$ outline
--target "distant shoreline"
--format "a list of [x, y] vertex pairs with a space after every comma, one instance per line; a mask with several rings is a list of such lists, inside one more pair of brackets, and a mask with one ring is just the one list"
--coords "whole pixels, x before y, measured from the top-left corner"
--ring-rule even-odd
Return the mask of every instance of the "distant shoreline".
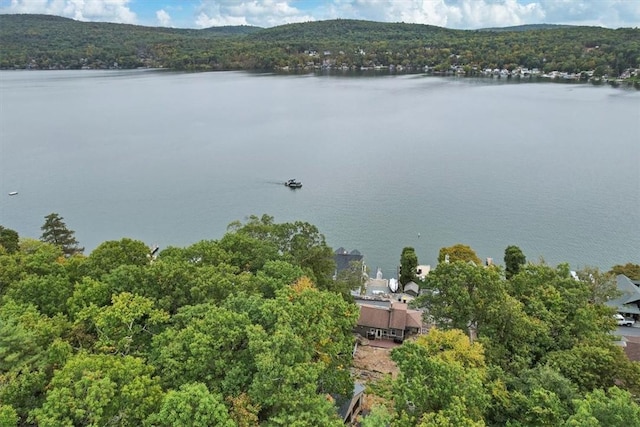
[[628, 78], [611, 78], [607, 77], [597, 78], [591, 77], [581, 78], [580, 74], [575, 74], [556, 72], [545, 74], [524, 76], [520, 75], [507, 75], [499, 73], [466, 75], [453, 72], [443, 72], [421, 71], [410, 69], [399, 70], [386, 68], [343, 69], [286, 70], [288, 69], [266, 70], [185, 70], [156, 67], [138, 67], [136, 68], [92, 68], [70, 69], [36, 69], [0, 68], [0, 71], [14, 72], [79, 71], [95, 72], [99, 71], [106, 72], [110, 71], [117, 72], [155, 72], [184, 73], [188, 74], [214, 72], [232, 72], [254, 74], [266, 74], [286, 76], [299, 76], [308, 75], [342, 77], [374, 77], [412, 75], [420, 75], [426, 77], [442, 77], [458, 79], [474, 79], [508, 83], [546, 83], [591, 85], [596, 86], [609, 86], [617, 88], [640, 90], [640, 80]]

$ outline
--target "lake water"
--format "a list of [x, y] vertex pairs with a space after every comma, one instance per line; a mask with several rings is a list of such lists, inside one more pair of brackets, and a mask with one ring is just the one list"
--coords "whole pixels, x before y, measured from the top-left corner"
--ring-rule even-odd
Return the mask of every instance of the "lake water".
[[[162, 246], [185, 246], [203, 239], [220, 239], [230, 222], [265, 213], [282, 222], [301, 220], [316, 225], [332, 248], [359, 249], [373, 273], [379, 266], [386, 277], [393, 277], [403, 246], [414, 246], [420, 263], [435, 265], [439, 248], [459, 243], [469, 244], [481, 258], [491, 257], [501, 264], [506, 245], [517, 244], [531, 261], [543, 258], [549, 265], [567, 261], [573, 269], [594, 265], [606, 270], [616, 263], [640, 262], [640, 92], [588, 85], [513, 83], [407, 75], [376, 77], [280, 76], [225, 72], [192, 74], [146, 71], [46, 71], [38, 72], [0, 72], [0, 225], [16, 230], [23, 237], [39, 238], [45, 214], [58, 212], [88, 253], [103, 241], [129, 237]], [[303, 189], [291, 190], [281, 184], [290, 177], [303, 181]]]

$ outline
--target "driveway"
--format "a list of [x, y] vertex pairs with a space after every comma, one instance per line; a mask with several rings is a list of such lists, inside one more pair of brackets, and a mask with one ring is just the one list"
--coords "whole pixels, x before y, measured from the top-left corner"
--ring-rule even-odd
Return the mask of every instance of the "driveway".
[[629, 337], [640, 337], [640, 327], [637, 327], [640, 322], [636, 322], [637, 326], [631, 327], [625, 327], [621, 326], [617, 327], [615, 331], [615, 335], [617, 335]]

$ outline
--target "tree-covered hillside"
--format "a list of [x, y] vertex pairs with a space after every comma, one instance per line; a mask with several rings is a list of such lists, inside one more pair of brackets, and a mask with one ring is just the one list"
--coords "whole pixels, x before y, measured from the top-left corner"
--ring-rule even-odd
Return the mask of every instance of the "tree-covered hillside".
[[[343, 426], [336, 409], [353, 390], [352, 361], [355, 339], [352, 333], [360, 312], [347, 291], [359, 281], [333, 277], [333, 253], [316, 227], [305, 222], [277, 223], [267, 215], [232, 224], [220, 240], [204, 240], [187, 247], [149, 248], [142, 242], [126, 238], [104, 242], [85, 257], [59, 214], [47, 215], [40, 240], [20, 238], [16, 232], [0, 225], [0, 426], [294, 426]], [[501, 267], [477, 265], [466, 261], [476, 256], [470, 248], [462, 252], [455, 247], [442, 249], [451, 256], [420, 282], [426, 293], [415, 301], [437, 327], [397, 347], [391, 354], [400, 371], [398, 378], [385, 377], [369, 383], [366, 392], [377, 404], [360, 418], [363, 427], [509, 426], [640, 426], [640, 365], [629, 361], [610, 333], [615, 326], [612, 309], [602, 304], [610, 293], [611, 277], [591, 269], [575, 280], [564, 265], [527, 264], [523, 253], [511, 264], [508, 280]], [[504, 256], [513, 258], [514, 247], [509, 247]]]
[[387, 23], [352, 20], [333, 20], [291, 24], [265, 29], [253, 27], [226, 27], [197, 30], [157, 28], [117, 24], [82, 22], [56, 17], [37, 15], [0, 15], [0, 69], [50, 69], [164, 67], [179, 70], [283, 70], [311, 70], [325, 68], [347, 68], [392, 67], [421, 72], [427, 67], [438, 72], [445, 72], [455, 69], [471, 75], [486, 69], [538, 69], [542, 72], [558, 71], [572, 73], [592, 71], [598, 75], [621, 76], [626, 70], [640, 68], [640, 29], [623, 28], [615, 30], [597, 27], [568, 27], [560, 26], [523, 29], [512, 28], [471, 31], [453, 30], [421, 24]]

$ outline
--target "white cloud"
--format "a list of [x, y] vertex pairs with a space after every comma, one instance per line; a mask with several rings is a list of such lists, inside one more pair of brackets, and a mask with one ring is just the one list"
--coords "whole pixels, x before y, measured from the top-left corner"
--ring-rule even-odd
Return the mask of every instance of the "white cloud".
[[578, 25], [591, 25], [604, 26], [613, 28], [620, 27], [636, 27], [640, 26], [640, 1], [634, 0], [539, 0], [540, 4], [545, 9], [548, 22]]
[[452, 28], [479, 28], [483, 27], [516, 25], [537, 22], [544, 17], [544, 12], [538, 3], [530, 2], [525, 4], [514, 0], [367, 0], [334, 0], [330, 13], [331, 17], [337, 17], [362, 19], [387, 22], [401, 22], [427, 24]]
[[293, 6], [291, 0], [255, 0], [249, 1], [227, 0], [201, 0], [196, 21], [196, 25], [201, 28], [214, 26], [229, 25], [251, 25], [263, 27], [270, 27], [287, 23], [311, 21], [316, 19], [311, 15]]
[[165, 10], [161, 9], [161, 10], [156, 11], [156, 17], [158, 22], [160, 26], [166, 27], [170, 27], [172, 26], [171, 17]]
[[136, 14], [128, 7], [129, 0], [11, 0], [10, 6], [3, 8], [2, 12], [9, 13], [34, 13], [56, 15], [83, 21], [101, 21], [133, 24], [137, 22]]
[[166, 26], [177, 24], [184, 27], [206, 27], [228, 25], [250, 25], [269, 27], [290, 23], [340, 18], [390, 22], [420, 23], [452, 28], [470, 29], [487, 27], [542, 23], [585, 25], [597, 25], [609, 27], [640, 27], [640, 0], [321, 0], [162, 0], [162, 9], [157, 10], [150, 6], [155, 0], [0, 0], [0, 13], [40, 13], [64, 16], [80, 20], [103, 21], [127, 23], [154, 23]]
[[465, 0], [461, 6], [461, 27], [468, 28], [497, 27], [539, 23], [544, 19], [545, 13], [538, 3], [521, 4], [514, 0], [506, 0], [502, 2], [495, 2], [483, 0], [479, 1]]

